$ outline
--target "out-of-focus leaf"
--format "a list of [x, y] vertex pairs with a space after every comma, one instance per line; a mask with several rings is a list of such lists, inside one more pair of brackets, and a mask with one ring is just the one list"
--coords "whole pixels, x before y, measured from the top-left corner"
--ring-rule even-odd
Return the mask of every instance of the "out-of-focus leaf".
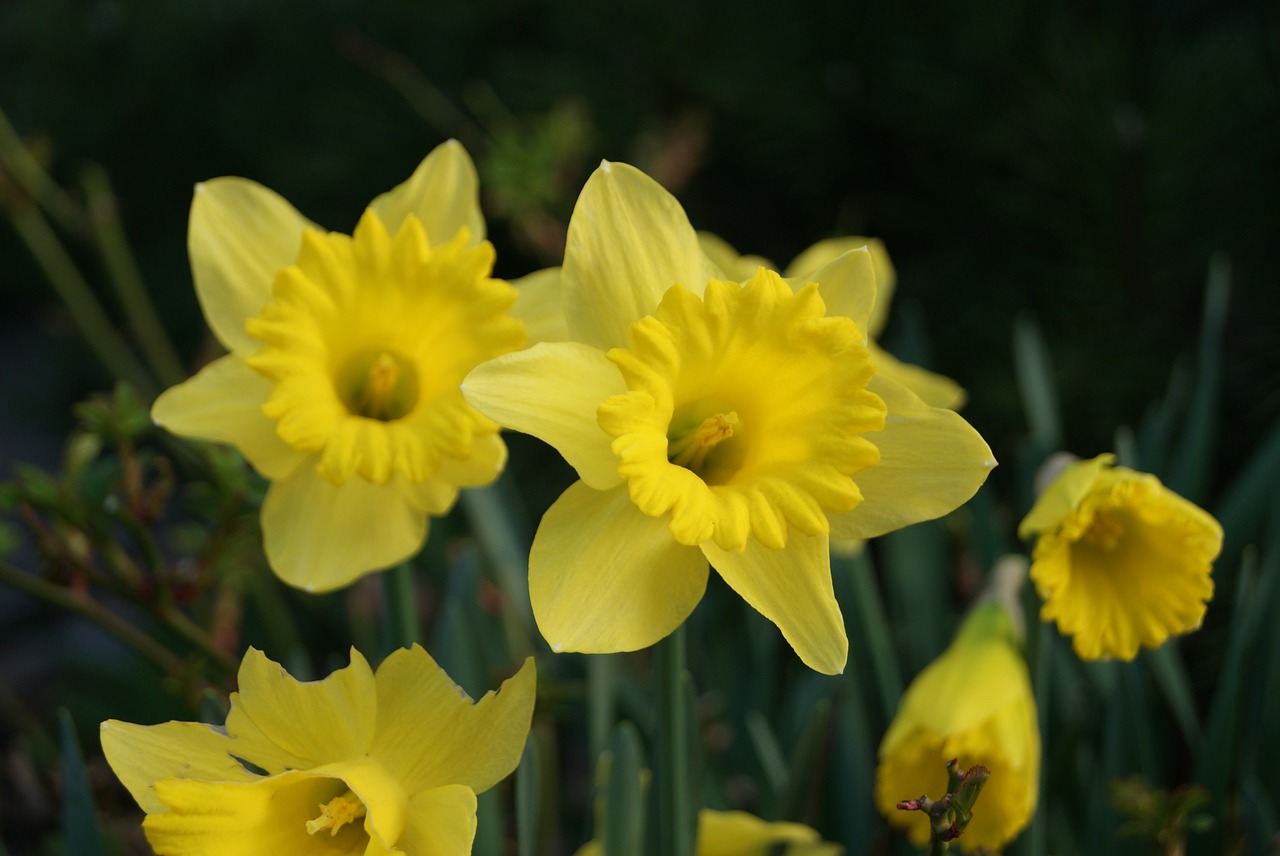
[[58, 713], [62, 751], [63, 790], [62, 821], [66, 853], [78, 856], [103, 856], [104, 852], [97, 822], [96, 809], [83, 757], [70, 714], [63, 708]]
[[1231, 277], [1229, 260], [1220, 255], [1211, 259], [1206, 289], [1205, 306], [1198, 353], [1195, 383], [1189, 408], [1184, 423], [1185, 427], [1171, 460], [1166, 481], [1171, 489], [1194, 502], [1202, 502], [1212, 468], [1218, 415], [1222, 333], [1228, 305]]
[[516, 775], [515, 789], [517, 850], [518, 856], [535, 856], [539, 839], [540, 787], [540, 770], [539, 757], [535, 738], [531, 733], [527, 740]]
[[644, 850], [645, 811], [643, 761], [638, 732], [630, 722], [621, 722], [614, 729], [610, 739], [607, 759], [602, 755], [601, 764], [608, 764], [604, 801], [603, 828], [596, 833], [603, 846], [602, 856], [641, 856]]
[[1014, 321], [1014, 365], [1017, 382], [1032, 441], [1042, 454], [1061, 447], [1063, 434], [1058, 403], [1059, 397], [1051, 359], [1046, 345], [1037, 325], [1031, 318], [1023, 316]]

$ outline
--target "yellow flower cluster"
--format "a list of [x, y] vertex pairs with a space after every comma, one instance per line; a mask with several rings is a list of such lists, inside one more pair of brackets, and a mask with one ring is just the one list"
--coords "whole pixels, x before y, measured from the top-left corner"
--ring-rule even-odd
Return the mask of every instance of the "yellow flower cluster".
[[[965, 391], [951, 379], [899, 362], [877, 345], [897, 277], [881, 242], [857, 236], [820, 241], [781, 270], [693, 227], [675, 197], [633, 166], [605, 162], [586, 181], [569, 224], [563, 266], [527, 276], [517, 287], [495, 278], [472, 161], [451, 141], [432, 151], [405, 183], [373, 200], [349, 235], [319, 229], [270, 190], [244, 178], [220, 178], [196, 186], [188, 241], [195, 286], [211, 330], [228, 352], [155, 401], [153, 419], [176, 434], [233, 444], [269, 483], [260, 514], [266, 559], [281, 580], [312, 592], [332, 590], [412, 557], [425, 541], [429, 518], [448, 512], [462, 488], [489, 484], [507, 463], [501, 428], [534, 435], [558, 450], [579, 476], [542, 517], [529, 554], [529, 589], [535, 621], [554, 652], [616, 652], [646, 648], [679, 628], [702, 598], [712, 571], [773, 624], [805, 665], [829, 675], [845, 669], [849, 646], [831, 575], [831, 543], [864, 539], [947, 514], [973, 496], [997, 463], [987, 443], [958, 413]], [[299, 683], [255, 649], [245, 656], [225, 726], [102, 724], [106, 757], [145, 812], [147, 837], [159, 854], [460, 854], [468, 851], [476, 831], [476, 796], [514, 770], [529, 730], [536, 681], [531, 660], [498, 692], [472, 704], [422, 648], [395, 651], [376, 671], [353, 649], [350, 665], [315, 683]], [[1083, 658], [1122, 658], [1199, 626], [1213, 589], [1209, 571], [1223, 537], [1214, 519], [1147, 476], [1102, 457], [1069, 466], [1029, 512], [1018, 532], [1037, 539], [1031, 573], [1044, 607]], [[1040, 743], [1034, 698], [1007, 608], [993, 600], [974, 607], [950, 648], [912, 682], [880, 747], [875, 802], [917, 844], [930, 835], [925, 818], [893, 809], [900, 799], [943, 792], [948, 758], [992, 773], [961, 847], [1002, 848], [1029, 822], [1038, 800]], [[806, 825], [767, 822], [740, 812], [702, 811], [698, 820], [698, 856], [838, 854]]]

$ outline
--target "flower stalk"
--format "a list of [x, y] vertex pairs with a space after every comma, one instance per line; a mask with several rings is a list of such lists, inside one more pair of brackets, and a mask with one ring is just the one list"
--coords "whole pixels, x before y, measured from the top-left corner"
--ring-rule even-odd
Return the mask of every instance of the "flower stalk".
[[658, 755], [655, 767], [655, 791], [658, 801], [657, 851], [665, 856], [693, 856], [696, 830], [696, 815], [693, 804], [688, 752], [689, 738], [688, 710], [685, 702], [684, 679], [687, 649], [684, 626], [680, 625], [668, 636], [656, 644], [655, 653], [655, 677], [658, 712]]

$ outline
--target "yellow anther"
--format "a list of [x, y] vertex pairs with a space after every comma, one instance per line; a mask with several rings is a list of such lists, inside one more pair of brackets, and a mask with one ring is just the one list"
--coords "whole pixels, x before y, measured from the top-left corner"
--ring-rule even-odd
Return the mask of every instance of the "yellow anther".
[[332, 838], [343, 826], [365, 816], [367, 807], [349, 790], [347, 792], [320, 806], [320, 816], [306, 823], [307, 832], [312, 835], [327, 828]]
[[1084, 535], [1085, 540], [1105, 550], [1113, 550], [1118, 544], [1124, 534], [1125, 529], [1122, 522], [1117, 519], [1115, 515], [1100, 512], [1095, 515]]
[[707, 455], [716, 445], [733, 436], [734, 428], [740, 420], [735, 410], [727, 413], [719, 413], [707, 418], [693, 431], [680, 438], [669, 440], [668, 447], [668, 459], [675, 464], [696, 471], [701, 467]]

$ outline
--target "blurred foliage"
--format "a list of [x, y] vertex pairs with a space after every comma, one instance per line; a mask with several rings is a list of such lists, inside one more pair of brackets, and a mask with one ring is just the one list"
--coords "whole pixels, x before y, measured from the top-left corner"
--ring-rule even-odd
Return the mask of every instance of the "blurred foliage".
[[[0, 109], [55, 183], [46, 206], [12, 168], [0, 169], [0, 208], [13, 220], [48, 217], [43, 240], [100, 306], [107, 332], [145, 351], [149, 341], [127, 284], [138, 280], [189, 369], [215, 353], [192, 291], [185, 249], [186, 215], [195, 181], [235, 173], [269, 184], [320, 224], [349, 230], [363, 201], [398, 183], [441, 138], [458, 137], [478, 160], [500, 276], [516, 277], [557, 260], [577, 190], [600, 158], [633, 161], [679, 194], [695, 225], [721, 234], [742, 250], [784, 260], [825, 234], [882, 236], [899, 268], [899, 299], [884, 343], [901, 358], [940, 369], [970, 389], [967, 415], [1004, 464], [969, 507], [834, 561], [836, 593], [849, 623], [850, 666], [838, 679], [805, 671], [771, 626], [714, 578], [689, 627], [691, 646], [698, 788], [703, 804], [807, 821], [854, 854], [902, 852], [871, 808], [875, 750], [904, 684], [940, 651], [1030, 502], [1035, 468], [1059, 443], [1084, 456], [1112, 448], [1215, 512], [1228, 534], [1205, 631], [1129, 664], [1079, 664], [1027, 594], [1028, 647], [1046, 741], [1042, 813], [1010, 853], [1129, 853], [1116, 834], [1126, 822], [1146, 840], [1185, 833], [1189, 853], [1263, 852], [1275, 846], [1280, 789], [1280, 636], [1273, 619], [1280, 607], [1280, 384], [1280, 6], [1256, 2], [767, 4], [478, 0], [469, 4], [14, 0], [0, 4]], [[163, 352], [138, 354], [138, 381], [102, 396], [113, 376], [55, 298], [26, 233], [0, 226], [0, 336], [2, 413], [0, 566], [7, 585], [29, 593], [0, 626], [0, 830], [11, 853], [59, 853], [60, 749], [70, 759], [76, 722], [87, 759], [74, 787], [82, 827], [84, 779], [97, 797], [108, 853], [142, 852], [134, 809], [97, 757], [90, 726], [100, 719], [219, 718], [238, 653], [255, 643], [304, 678], [344, 663], [351, 643], [376, 660], [396, 643], [377, 579], [324, 598], [295, 595], [264, 571], [256, 514], [263, 486], [232, 450], [183, 443], [149, 426], [149, 387], [166, 383]], [[519, 838], [500, 824], [483, 829], [475, 852], [566, 853], [591, 837], [592, 784], [625, 800], [645, 791], [654, 738], [649, 652], [604, 657], [540, 656], [539, 715], [520, 780], [482, 797], [481, 813], [521, 818]], [[427, 647], [470, 693], [485, 692], [526, 652], [546, 653], [530, 621], [522, 564], [534, 523], [572, 475], [535, 440], [513, 437], [511, 471], [434, 526], [413, 578]], [[637, 808], [602, 807], [606, 837], [645, 823]], [[60, 733], [46, 713], [71, 707]], [[1105, 785], [1129, 780], [1118, 804]]]

